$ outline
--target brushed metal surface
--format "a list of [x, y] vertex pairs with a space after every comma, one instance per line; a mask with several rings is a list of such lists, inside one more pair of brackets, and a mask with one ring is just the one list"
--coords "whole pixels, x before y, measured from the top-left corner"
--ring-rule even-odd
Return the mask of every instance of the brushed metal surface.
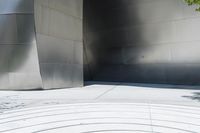
[[34, 9], [33, 4], [34, 0], [0, 0], [0, 14], [11, 14], [15, 13], [13, 14], [20, 13], [33, 13]]
[[200, 42], [199, 36], [200, 32], [200, 13], [195, 12], [182, 1], [178, 0], [114, 0], [116, 1], [108, 0], [84, 0], [84, 64], [85, 80], [110, 81], [132, 82], [145, 83], [183, 84], [199, 85], [200, 73], [199, 74], [200, 62], [199, 46]]
[[[41, 88], [48, 89], [81, 86], [83, 85], [83, 54], [82, 31], [82, 0], [50, 0], [46, 1], [36, 0], [0, 0], [0, 56], [0, 89], [24, 90], [31, 89], [37, 89]], [[36, 36], [37, 34], [37, 45], [36, 42]]]
[[24, 0], [0, 0], [0, 89], [7, 90], [7, 89], [12, 90], [20, 90], [37, 89], [42, 88], [42, 83], [39, 69], [39, 65], [37, 53], [36, 41], [34, 28], [33, 1], [31, 0], [28, 1]]
[[[44, 87], [46, 89], [72, 87], [83, 85], [83, 65], [84, 63], [85, 80], [115, 81], [128, 82], [149, 83], [182, 84], [199, 85], [200, 73], [199, 74], [200, 64], [199, 44], [200, 24], [200, 15], [192, 10], [192, 8], [185, 5], [183, 1], [177, 0], [114, 0], [83, 0], [67, 0], [0, 0], [0, 89], [35, 89]], [[35, 16], [36, 32], [34, 29], [34, 18]], [[84, 14], [82, 18], [82, 9], [84, 6]], [[36, 43], [35, 31], [37, 36], [37, 46]], [[84, 31], [84, 37], [82, 34], [82, 26]], [[85, 41], [83, 46], [82, 39]]]
[[35, 14], [36, 30], [38, 49], [39, 58], [41, 74], [43, 81], [44, 89], [61, 88], [83, 86], [83, 54], [82, 31], [82, 0], [49, 0], [47, 1], [35, 0]]
[[0, 44], [11, 44], [18, 43], [17, 32], [17, 28], [16, 15], [0, 15]]
[[34, 19], [34, 15], [32, 14], [27, 15], [27, 14], [25, 15], [16, 15], [16, 19], [18, 30], [17, 28], [17, 32], [18, 42], [21, 44], [31, 43], [36, 40], [35, 35]]
[[41, 74], [43, 81], [44, 87], [45, 89], [58, 88], [73, 87], [78, 86], [82, 86], [83, 82], [83, 72], [82, 68], [83, 62], [82, 56], [83, 52], [82, 43], [77, 42], [72, 40], [65, 40], [57, 38], [44, 35], [37, 33], [37, 38], [38, 48], [40, 63]]
[[41, 89], [42, 87], [41, 76], [40, 76], [38, 59], [37, 55], [37, 51], [36, 44], [37, 43], [33, 42], [29, 44], [19, 45], [10, 45], [11, 50], [10, 55], [6, 55], [9, 57], [9, 72], [8, 70], [9, 75], [9, 79], [10, 89], [14, 90], [15, 89], [20, 90], [37, 89]]

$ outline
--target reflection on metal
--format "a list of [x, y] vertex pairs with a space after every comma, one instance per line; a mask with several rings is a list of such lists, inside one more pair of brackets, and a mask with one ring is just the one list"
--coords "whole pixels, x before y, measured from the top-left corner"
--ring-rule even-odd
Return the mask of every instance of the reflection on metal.
[[[36, 89], [45, 88], [43, 89], [60, 88], [78, 86], [82, 86], [83, 82], [83, 78], [82, 39], [82, 0], [50, 0], [46, 1], [38, 0], [0, 0], [0, 89], [24, 90], [25, 89]], [[36, 23], [36, 33], [35, 30], [35, 21]], [[37, 46], [36, 43], [36, 36], [37, 34]], [[33, 7], [35, 2], [35, 8]], [[51, 27], [47, 27], [48, 24]]]
[[22, 14], [20, 13], [26, 14], [33, 13], [33, 7], [34, 9], [33, 4], [34, 0], [0, 0], [0, 14], [14, 14], [18, 13]]
[[37, 89], [42, 87], [41, 77], [39, 73], [39, 65], [38, 61], [36, 44], [34, 28], [33, 2], [32, 0], [0, 0], [0, 89], [16, 89], [20, 90], [27, 89]]
[[200, 45], [200, 41], [199, 37], [200, 31], [200, 13], [195, 12], [182, 1], [178, 0], [115, 0], [114, 2], [111, 0], [85, 0], [84, 3], [84, 52], [85, 76], [86, 80], [111, 81], [133, 82], [144, 83], [184, 84], [188, 84], [192, 85], [196, 84], [200, 85], [200, 51], [199, 53]]
[[[199, 39], [200, 29], [200, 14], [196, 12], [179, 0], [114, 0], [84, 0], [84, 37], [82, 37], [82, 24], [83, 18], [82, 16], [83, 0], [0, 0], [0, 89], [35, 89], [42, 88], [47, 89], [79, 86], [83, 86], [83, 59], [84, 57], [85, 79], [89, 80], [114, 81], [130, 82], [180, 84], [200, 84], [200, 51]], [[84, 47], [81, 39], [84, 39]]]
[[43, 80], [43, 84], [45, 89], [58, 88], [72, 87], [83, 86], [83, 61], [82, 56], [83, 52], [82, 41], [82, 0], [50, 0], [46, 1], [40, 0], [35, 0], [35, 10], [36, 30], [38, 49], [41, 74]]

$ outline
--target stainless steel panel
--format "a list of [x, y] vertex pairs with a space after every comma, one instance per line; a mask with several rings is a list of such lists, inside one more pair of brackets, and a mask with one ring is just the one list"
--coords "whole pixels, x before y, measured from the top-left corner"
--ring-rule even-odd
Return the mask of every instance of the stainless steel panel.
[[35, 44], [28, 44], [26, 45], [0, 45], [0, 56], [1, 54], [0, 63], [0, 84], [1, 82], [0, 88], [5, 90], [8, 89], [16, 90], [16, 89], [20, 90], [25, 89], [35, 89], [40, 88], [42, 87], [41, 82], [41, 78], [39, 72], [39, 70], [38, 59], [36, 55], [37, 53], [35, 52], [36, 50]]
[[[69, 40], [73, 40], [77, 39], [76, 32], [75, 21], [74, 17], [70, 16], [67, 16], [61, 12], [59, 12], [56, 10], [49, 10], [51, 11], [50, 14], [50, 18], [48, 24], [49, 22], [49, 32], [50, 36], [52, 36], [65, 39]], [[58, 20], [60, 21], [57, 21]]]
[[[35, 18], [36, 32], [39, 33], [45, 34], [48, 35], [49, 33], [49, 29], [50, 25], [49, 27], [50, 12], [51, 12], [49, 8], [48, 7], [48, 6], [42, 6], [40, 3], [37, 2], [42, 2], [47, 3], [47, 5], [48, 5], [48, 2], [47, 0], [42, 0], [44, 1], [39, 0], [35, 0], [35, 12], [34, 14]], [[39, 14], [41, 15], [36, 15]]]
[[200, 42], [200, 41], [194, 41], [192, 42], [186, 42], [173, 44], [170, 46], [171, 52], [171, 56], [173, 64], [178, 64], [176, 63], [183, 64], [200, 64], [200, 51], [199, 53], [200, 45], [199, 46]]
[[191, 85], [199, 85], [200, 73], [199, 68], [200, 70], [200, 64], [172, 64], [174, 65], [169, 65], [166, 69], [167, 82], [173, 84], [179, 84], [186, 85], [184, 84]]
[[27, 15], [29, 14], [25, 15], [16, 15], [17, 30], [18, 42], [23, 44], [30, 43], [34, 42], [35, 41], [35, 37], [34, 22], [34, 15], [31, 14]]
[[9, 79], [9, 74], [8, 73], [4, 73], [0, 72], [0, 76], [1, 74], [0, 79], [0, 89], [5, 89], [10, 88]]
[[199, 36], [200, 32], [199, 28], [200, 17], [189, 7], [182, 1], [178, 0], [114, 0], [116, 1], [108, 0], [84, 0], [84, 49], [84, 65], [85, 79], [89, 80], [108, 81], [134, 82], [145, 83], [183, 84], [200, 85], [198, 81], [200, 79], [198, 70], [200, 65], [199, 43]]
[[[83, 65], [83, 58], [82, 60], [83, 52], [82, 43], [76, 41], [64, 40], [52, 37], [39, 34], [37, 34], [37, 39], [39, 51], [39, 55], [41, 64], [41, 72], [43, 80], [44, 88], [48, 89], [53, 88], [63, 88], [68, 87], [79, 86], [83, 84], [83, 70], [79, 67]], [[75, 66], [79, 66], [78, 68]]]
[[4, 84], [2, 83], [0, 89], [10, 89], [14, 90], [31, 89], [37, 89], [42, 87], [41, 76], [40, 76], [38, 60], [37, 54], [36, 43], [31, 43], [33, 44], [15, 45], [0, 45], [1, 49], [1, 53], [0, 64], [1, 64], [0, 71], [0, 82], [5, 82]]
[[55, 64], [54, 67], [54, 73], [53, 88], [60, 88], [71, 87], [73, 86], [72, 82], [73, 84], [73, 78], [72, 80], [73, 74], [73, 69], [74, 71], [73, 65], [69, 64], [65, 63], [67, 64], [63, 64], [59, 63], [61, 64]]
[[[35, 89], [42, 88], [42, 84], [41, 75], [43, 79], [44, 88], [60, 88], [76, 86], [82, 86], [83, 82], [83, 72], [82, 68], [83, 62], [82, 56], [83, 52], [82, 41], [82, 10], [78, 7], [82, 7], [82, 0], [65, 1], [61, 0], [51, 1], [35, 1], [35, 7], [36, 11], [34, 13], [34, 0], [0, 0], [0, 46], [1, 50], [0, 65], [0, 83], [6, 82], [0, 86], [0, 89]], [[34, 20], [34, 15], [36, 19], [36, 28], [39, 33], [43, 33], [38, 35], [38, 46], [36, 46], [36, 42]], [[40, 73], [37, 49], [39, 47], [39, 55], [41, 72], [42, 76]], [[66, 2], [70, 2], [73, 6], [69, 6]], [[42, 27], [47, 24], [46, 29]], [[62, 9], [69, 9], [67, 12]], [[44, 6], [46, 10], [41, 10]], [[43, 6], [44, 3], [48, 3], [47, 5]], [[40, 30], [41, 26], [44, 30]], [[46, 15], [47, 13], [47, 17], [43, 17]]]
[[30, 43], [34, 41], [35, 40], [34, 23], [34, 19], [33, 15], [19, 15], [13, 14], [11, 15], [0, 15], [0, 44], [21, 44]]
[[49, 0], [49, 7], [58, 9], [59, 11], [69, 14], [69, 15], [77, 17], [82, 18], [82, 10], [83, 8], [82, 4], [83, 0], [59, 0], [59, 3], [58, 0]]
[[46, 88], [53, 88], [53, 87], [54, 83], [53, 85], [54, 75], [54, 65], [49, 63], [40, 63], [40, 69], [43, 83], [43, 87]]
[[73, 50], [74, 50], [73, 55], [73, 64], [76, 64], [83, 65], [83, 43], [78, 41], [74, 41]]
[[17, 31], [16, 15], [0, 15], [0, 44], [14, 44], [18, 42]]
[[73, 87], [82, 86], [83, 84], [83, 70], [82, 65], [67, 64], [61, 63], [42, 63], [40, 64], [41, 68], [41, 72], [43, 80], [44, 87], [45, 89], [60, 88]]
[[38, 49], [40, 57], [40, 62], [48, 63], [67, 63], [72, 64], [74, 56], [73, 58], [74, 53], [73, 49], [74, 41], [70, 40], [65, 40], [53, 37], [40, 34], [37, 34], [37, 42], [39, 45], [38, 44]]
[[0, 0], [0, 14], [5, 14], [20, 13], [33, 13], [33, 4], [34, 0]]
[[0, 45], [0, 72], [3, 73], [7, 73], [9, 69], [9, 61], [8, 58], [7, 60], [8, 56], [6, 56], [11, 54], [11, 47], [8, 45]]
[[[77, 11], [77, 8], [78, 7], [79, 7], [82, 6], [81, 2], [76, 2], [79, 1], [83, 1], [81, 0], [73, 0], [75, 1], [68, 0], [64, 2], [63, 0], [51, 0], [47, 2], [39, 0], [36, 0], [35, 3], [35, 7], [36, 29], [38, 33], [40, 33], [44, 34], [57, 38], [61, 38], [67, 40], [75, 40], [82, 41], [82, 18], [79, 17], [81, 16], [73, 16], [77, 14], [70, 15], [70, 10]], [[71, 5], [67, 5], [67, 3], [70, 3], [76, 6], [75, 8], [74, 6], [68, 7]]]
[[71, 67], [73, 67], [73, 76], [72, 74], [73, 87], [82, 86], [83, 86], [83, 64], [79, 65], [81, 64], [75, 64]]
[[[42, 83], [40, 74], [38, 56], [37, 51], [35, 33], [34, 26], [33, 5], [33, 0], [0, 0], [0, 89], [20, 90], [37, 89], [42, 88]], [[23, 14], [17, 14], [21, 12]]]
[[82, 60], [83, 53], [83, 49], [82, 42], [70, 40], [64, 40], [48, 36], [40, 34], [37, 34], [37, 41], [40, 45], [38, 46], [40, 55], [40, 61], [43, 62], [60, 63], [78, 64], [83, 64], [83, 58]]
[[156, 65], [152, 64], [144, 64], [126, 65], [119, 65], [113, 64], [115, 65], [104, 65], [99, 71], [95, 76], [93, 80], [98, 81], [103, 81], [122, 82], [127, 82], [144, 83], [167, 83], [166, 76], [166, 71], [164, 65], [160, 64]]
[[41, 74], [43, 81], [44, 89], [61, 88], [83, 86], [83, 55], [82, 32], [82, 16], [80, 16], [82, 13], [81, 9], [82, 5], [82, 0], [51, 0], [47, 1], [35, 0], [35, 12], [36, 30], [39, 58], [40, 64]]
[[[84, 10], [87, 12], [87, 15], [94, 16], [96, 17], [89, 17], [90, 21], [88, 23], [94, 28], [90, 29], [93, 31], [98, 30], [103, 30], [105, 27], [109, 29], [114, 29], [120, 27], [126, 27], [148, 23], [163, 22], [174, 20], [182, 19], [184, 18], [182, 10], [182, 5], [184, 5], [183, 1], [177, 0], [142, 0], [126, 1], [118, 0], [114, 2], [109, 0], [105, 2], [106, 1], [94, 0], [96, 1], [87, 0], [89, 1], [86, 0], [85, 5], [86, 9], [89, 5], [90, 10], [94, 10], [92, 12]], [[102, 10], [107, 10], [107, 11], [104, 15], [102, 12]]]
[[[66, 40], [64, 40], [52, 37], [39, 34], [37, 34], [37, 40], [38, 44], [40, 61], [41, 65], [41, 75], [43, 79], [44, 87], [45, 88], [57, 88], [72, 87], [73, 83], [72, 77], [73, 67], [70, 65], [75, 63], [74, 60], [75, 56], [74, 45], [74, 41]], [[82, 55], [79, 55], [81, 56], [80, 57], [77, 57], [81, 59]]]
[[123, 51], [123, 64], [157, 64], [172, 63], [171, 51], [170, 46], [172, 45], [167, 45], [167, 44], [165, 45], [156, 45], [150, 46], [152, 45], [146, 46], [145, 45], [130, 47], [125, 47], [121, 48]]
[[9, 60], [9, 72], [15, 72], [32, 73], [38, 73], [39, 71], [38, 59], [36, 54], [36, 44], [34, 43], [30, 44], [18, 45], [9, 45], [10, 47], [10, 53], [7, 58], [10, 57]]
[[176, 31], [176, 41], [183, 42], [189, 41], [193, 41], [200, 40], [199, 38], [199, 34], [200, 24], [199, 26], [200, 18], [198, 17], [196, 18], [190, 18], [175, 22], [173, 23], [175, 23]]
[[[12, 90], [26, 90], [37, 89], [41, 89], [42, 87], [41, 78], [38, 73], [34, 74], [21, 73], [15, 72], [17, 73], [9, 73], [9, 82], [10, 86], [9, 89]], [[3, 89], [5, 89], [4, 87]], [[30, 80], [27, 80], [28, 79]], [[25, 81], [27, 82], [24, 82]]]

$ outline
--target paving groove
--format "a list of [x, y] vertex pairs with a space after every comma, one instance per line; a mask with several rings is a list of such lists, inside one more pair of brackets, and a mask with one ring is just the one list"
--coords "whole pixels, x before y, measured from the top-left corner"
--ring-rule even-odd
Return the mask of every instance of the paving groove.
[[162, 104], [134, 103], [79, 103], [75, 104], [69, 104], [51, 105], [38, 107], [34, 107], [21, 109], [16, 110], [6, 111], [0, 114], [0, 133], [67, 133], [123, 133], [187, 133], [200, 133], [200, 108], [196, 107], [185, 106], [167, 105]]

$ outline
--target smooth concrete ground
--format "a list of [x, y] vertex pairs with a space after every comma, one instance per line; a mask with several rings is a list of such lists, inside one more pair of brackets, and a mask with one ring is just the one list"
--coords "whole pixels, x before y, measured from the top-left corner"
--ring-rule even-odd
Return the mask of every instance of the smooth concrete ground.
[[143, 87], [147, 85], [134, 84], [106, 83], [90, 83], [90, 84], [80, 88], [75, 88], [54, 90], [38, 91], [0, 91], [0, 132], [13, 133], [91, 133], [146, 133], [146, 132], [153, 133], [200, 133], [200, 88], [198, 91], [198, 87], [190, 87], [180, 86], [175, 88], [172, 86], [167, 86], [160, 88], [159, 86], [153, 85], [147, 87]]

